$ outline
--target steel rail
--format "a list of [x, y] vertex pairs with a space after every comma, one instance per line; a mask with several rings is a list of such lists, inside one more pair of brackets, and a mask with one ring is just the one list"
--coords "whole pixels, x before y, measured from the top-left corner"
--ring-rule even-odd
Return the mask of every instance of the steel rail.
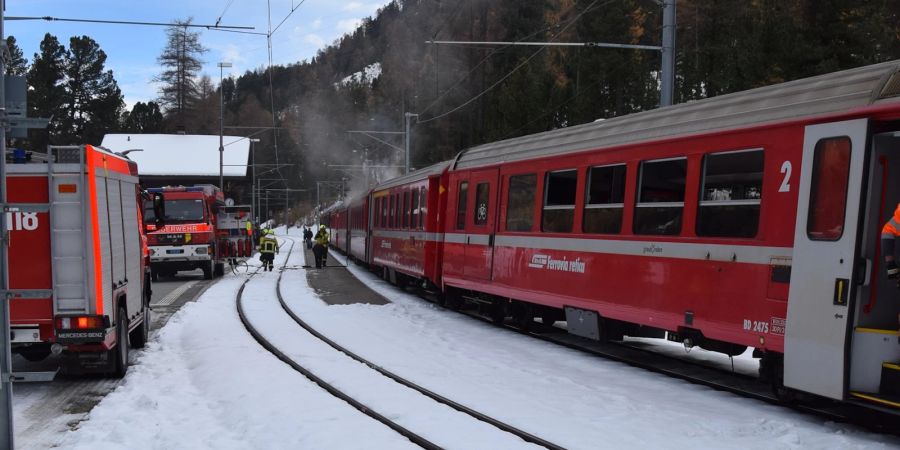
[[[242, 304], [243, 292], [251, 277], [242, 283], [237, 295], [237, 312], [245, 328], [261, 346], [295, 370], [303, 375], [333, 396], [346, 402], [367, 416], [380, 422], [422, 448], [430, 450], [438, 450], [442, 448], [380, 414], [371, 408], [341, 391], [289, 357], [266, 339], [262, 335], [250, 322], [246, 316]], [[287, 237], [292, 243], [287, 256], [278, 277], [278, 286], [280, 287], [281, 278], [284, 269], [287, 265], [296, 242], [293, 238]]]
[[552, 450], [563, 450], [563, 447], [536, 436], [506, 423], [447, 398], [400, 376], [362, 357], [328, 338], [304, 321], [296, 314], [291, 309], [283, 299], [280, 287], [280, 275], [279, 282], [276, 288], [277, 297], [282, 308], [296, 323], [309, 333], [323, 342], [354, 360], [363, 364], [382, 375], [400, 384], [416, 391], [437, 402], [448, 406], [456, 410], [495, 427], [503, 431], [514, 435], [527, 442], [542, 446]]

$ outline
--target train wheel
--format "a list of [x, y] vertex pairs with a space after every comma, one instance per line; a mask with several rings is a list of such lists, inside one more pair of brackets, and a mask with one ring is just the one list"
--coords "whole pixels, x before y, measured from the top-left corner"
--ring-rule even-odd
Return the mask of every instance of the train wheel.
[[509, 306], [514, 325], [521, 330], [525, 331], [529, 331], [534, 323], [534, 309], [532, 304], [526, 302], [516, 301], [512, 301]]
[[449, 287], [446, 293], [445, 292], [444, 299], [445, 307], [450, 310], [454, 311], [459, 310], [462, 305], [462, 299], [460, 294], [458, 290], [450, 288]]
[[489, 316], [492, 321], [496, 324], [503, 324], [507, 315], [507, 299], [496, 299], [492, 299], [489, 310]]
[[554, 326], [554, 325], [557, 321], [552, 314], [546, 313], [545, 313], [540, 317], [543, 325], [550, 327]]

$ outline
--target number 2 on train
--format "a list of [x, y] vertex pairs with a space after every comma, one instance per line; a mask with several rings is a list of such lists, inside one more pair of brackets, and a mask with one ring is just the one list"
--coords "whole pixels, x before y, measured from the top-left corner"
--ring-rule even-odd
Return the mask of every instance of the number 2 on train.
[[784, 161], [779, 172], [785, 175], [779, 189], [779, 192], [790, 192], [790, 179], [792, 172], [792, 166], [790, 161]]

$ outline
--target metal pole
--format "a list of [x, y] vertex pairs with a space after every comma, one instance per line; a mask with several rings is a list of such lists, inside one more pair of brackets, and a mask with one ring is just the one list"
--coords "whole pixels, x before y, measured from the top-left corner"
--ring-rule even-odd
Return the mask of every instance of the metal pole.
[[220, 186], [224, 194], [224, 178], [223, 169], [224, 165], [223, 161], [224, 149], [223, 141], [224, 127], [224, 100], [223, 77], [223, 69], [226, 67], [230, 67], [233, 65], [229, 62], [220, 62], [217, 64], [220, 69], [220, 88], [219, 86], [220, 94], [220, 135], [219, 133], [220, 141], [219, 149], [220, 157], [220, 177]]
[[11, 375], [10, 322], [8, 283], [7, 225], [5, 219], [7, 206], [6, 159], [6, 143], [5, 74], [8, 54], [3, 26], [4, 22], [5, 0], [0, 0], [0, 38], [2, 49], [0, 56], [0, 292], [7, 294], [0, 298], [0, 356], [0, 412], [0, 436], [4, 436], [5, 440], [0, 437], [0, 447], [14, 449], [14, 437]]
[[661, 69], [661, 86], [660, 107], [670, 106], [673, 104], [674, 90], [674, 79], [675, 67], [674, 62], [676, 23], [676, 0], [663, 0], [663, 39]]
[[253, 139], [250, 142], [251, 176], [251, 219], [250, 217], [251, 222], [256, 222], [253, 216], [255, 212], [255, 197], [256, 193], [254, 188], [256, 172], [255, 165], [255, 156], [253, 153], [254, 149], [253, 144]]
[[289, 194], [290, 190], [287, 188], [285, 188], [285, 223], [286, 229], [289, 225], [288, 224], [289, 218], [290, 199]]
[[418, 118], [418, 114], [414, 114], [407, 112], [405, 114], [405, 170], [404, 174], [408, 174], [410, 169], [410, 121], [412, 117]]

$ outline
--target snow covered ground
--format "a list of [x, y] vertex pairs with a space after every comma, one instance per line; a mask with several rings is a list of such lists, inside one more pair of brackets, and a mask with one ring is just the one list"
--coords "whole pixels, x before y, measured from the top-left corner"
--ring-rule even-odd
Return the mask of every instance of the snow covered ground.
[[[281, 289], [291, 309], [310, 324], [349, 349], [402, 376], [468, 406], [568, 448], [859, 448], [900, 448], [898, 438], [874, 434], [602, 359], [499, 329], [441, 309], [411, 295], [401, 293], [360, 269], [349, 267], [355, 274], [394, 303], [384, 306], [362, 304], [327, 306], [314, 295], [301, 268], [285, 270]], [[77, 429], [66, 434], [61, 448], [223, 449], [266, 448], [348, 448], [389, 449], [414, 447], [409, 441], [328, 394], [263, 349], [242, 327], [233, 300], [243, 278], [228, 275], [176, 314], [147, 347], [120, 387], [103, 399]], [[263, 325], [265, 337], [371, 407], [448, 448], [525, 448], [531, 445], [424, 403], [422, 399], [365, 372], [359, 365], [313, 341], [277, 307], [274, 293], [277, 271], [256, 276], [244, 291], [247, 313], [253, 323]], [[303, 265], [299, 245], [288, 266]], [[286, 254], [284, 250], [275, 261], [279, 266]]]

